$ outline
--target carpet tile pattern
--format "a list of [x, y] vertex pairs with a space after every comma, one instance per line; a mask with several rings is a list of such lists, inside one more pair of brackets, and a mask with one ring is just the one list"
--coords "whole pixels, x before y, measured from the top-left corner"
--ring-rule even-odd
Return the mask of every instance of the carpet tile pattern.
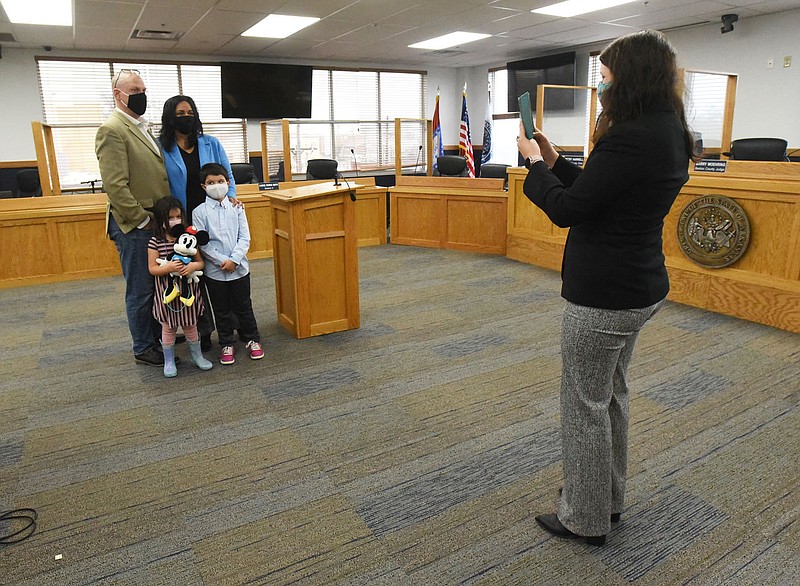
[[800, 576], [800, 336], [669, 302], [642, 332], [629, 374], [632, 391], [627, 507], [602, 548], [550, 537], [535, 524], [534, 515], [556, 510], [561, 477], [559, 408], [561, 300], [559, 274], [497, 256], [389, 245], [359, 249], [361, 329], [297, 341], [277, 325], [272, 260], [251, 262], [253, 301], [266, 352], [264, 360], [251, 361], [240, 344], [235, 365], [220, 366], [217, 345], [206, 355], [215, 365], [206, 373], [192, 366], [186, 345], [178, 345], [178, 377], [166, 380], [160, 369], [133, 363], [123, 304], [124, 282], [118, 277], [0, 290], [0, 510], [33, 506], [39, 513], [38, 529], [27, 541], [0, 547], [0, 586], [101, 585], [141, 586], [314, 585], [378, 586], [499, 585], [794, 585]]

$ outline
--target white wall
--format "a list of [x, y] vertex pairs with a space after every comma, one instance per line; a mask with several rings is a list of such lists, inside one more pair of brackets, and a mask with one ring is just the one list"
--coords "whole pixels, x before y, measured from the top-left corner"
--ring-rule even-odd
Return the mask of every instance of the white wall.
[[[733, 32], [721, 34], [720, 23], [671, 33], [667, 36], [675, 47], [682, 67], [702, 69], [738, 74], [736, 102], [734, 111], [733, 138], [758, 137], [784, 137], [792, 147], [800, 147], [800, 44], [797, 39], [800, 32], [800, 9], [738, 21]], [[788, 69], [783, 67], [783, 56], [792, 56], [792, 65]], [[767, 59], [774, 59], [773, 69], [767, 69]]]
[[[33, 51], [8, 49], [4, 47], [0, 61], [0, 80], [2, 80], [2, 91], [0, 91], [0, 128], [2, 128], [2, 137], [0, 141], [0, 161], [36, 160], [31, 126], [31, 122], [43, 120]], [[77, 82], [75, 91], [80, 91]]]
[[[800, 47], [796, 34], [800, 29], [800, 9], [771, 15], [741, 19], [732, 33], [721, 35], [718, 23], [674, 32], [668, 35], [677, 49], [680, 66], [736, 73], [739, 77], [733, 132], [734, 138], [750, 136], [774, 136], [786, 138], [791, 146], [800, 147]], [[0, 69], [3, 90], [0, 94], [0, 126], [3, 130], [3, 139], [0, 143], [0, 161], [35, 159], [30, 122], [42, 118], [34, 55], [119, 58], [123, 55], [76, 52], [46, 52], [3, 47]], [[437, 86], [440, 91], [440, 111], [444, 144], [458, 144], [462, 88], [466, 81], [473, 143], [481, 144], [487, 96], [488, 66], [455, 69], [435, 67], [428, 68], [428, 117], [432, 117]], [[578, 84], [585, 83], [585, 63], [589, 50], [603, 47], [578, 47]], [[249, 130], [250, 150], [260, 150], [256, 123]], [[216, 61], [211, 57], [170, 55], [171, 59], [182, 61]], [[782, 68], [783, 58], [786, 54], [793, 57], [793, 67]], [[345, 63], [303, 63], [322, 66], [353, 66]], [[163, 55], [136, 54], [141, 59], [163, 59]], [[773, 58], [776, 64], [772, 70], [765, 68], [768, 58]], [[80, 92], [80, 81], [76, 80], [74, 92]], [[382, 65], [363, 63], [363, 67], [378, 67]], [[501, 66], [505, 63], [494, 63], [491, 67]], [[412, 65], [406, 69], [423, 69]]]

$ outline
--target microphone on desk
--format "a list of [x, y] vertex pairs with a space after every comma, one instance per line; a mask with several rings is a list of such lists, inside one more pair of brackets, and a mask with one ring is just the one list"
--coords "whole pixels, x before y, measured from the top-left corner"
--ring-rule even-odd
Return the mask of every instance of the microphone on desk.
[[423, 147], [424, 146], [420, 145], [418, 151], [417, 159], [415, 163], [414, 170], [413, 174], [416, 175], [417, 169], [419, 164], [419, 160], [422, 153]]
[[354, 165], [354, 169], [357, 177], [359, 176], [358, 173], [358, 166], [356, 157], [353, 148], [350, 149], [350, 150], [353, 157]]
[[338, 186], [338, 178], [341, 177], [345, 182], [349, 191], [349, 194], [351, 201], [355, 202], [356, 198], [355, 191], [352, 189], [347, 180], [342, 174], [337, 172], [336, 177], [337, 183], [334, 185]]

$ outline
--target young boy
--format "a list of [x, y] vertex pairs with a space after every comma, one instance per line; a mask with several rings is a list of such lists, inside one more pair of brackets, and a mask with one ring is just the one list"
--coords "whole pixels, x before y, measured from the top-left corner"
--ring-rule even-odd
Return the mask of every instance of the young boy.
[[249, 227], [243, 207], [233, 206], [227, 198], [229, 179], [227, 171], [221, 164], [207, 163], [200, 170], [200, 180], [206, 195], [205, 202], [194, 209], [192, 216], [194, 226], [199, 230], [207, 230], [210, 238], [209, 243], [201, 247], [202, 256], [206, 259], [204, 278], [216, 318], [219, 342], [221, 346], [220, 364], [227, 365], [235, 362], [234, 330], [233, 321], [234, 315], [238, 318], [240, 335], [247, 340], [246, 346], [252, 359], [257, 360], [265, 356], [260, 341], [260, 336], [251, 304], [249, 266], [246, 256], [250, 241]]

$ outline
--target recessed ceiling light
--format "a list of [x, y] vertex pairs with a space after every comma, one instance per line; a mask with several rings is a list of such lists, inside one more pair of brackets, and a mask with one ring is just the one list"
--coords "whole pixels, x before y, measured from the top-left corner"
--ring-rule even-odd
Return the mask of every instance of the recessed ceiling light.
[[568, 0], [530, 11], [530, 12], [562, 17], [569, 17], [596, 11], [632, 2], [636, 0]]
[[73, 22], [72, 13], [72, 0], [0, 0], [10, 23], [23, 24], [65, 26], [72, 26]]
[[411, 48], [427, 49], [436, 50], [443, 49], [462, 44], [486, 38], [492, 36], [488, 34], [474, 33], [458, 31], [452, 33], [417, 43], [407, 46]]
[[270, 38], [285, 38], [319, 21], [321, 18], [270, 14], [252, 27], [241, 34], [240, 36]]

